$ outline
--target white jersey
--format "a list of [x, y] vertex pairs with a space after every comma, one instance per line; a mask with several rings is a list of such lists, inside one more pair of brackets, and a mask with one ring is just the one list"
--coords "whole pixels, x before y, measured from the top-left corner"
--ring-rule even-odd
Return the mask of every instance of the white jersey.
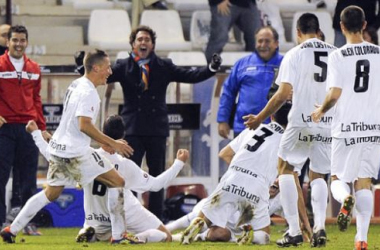
[[52, 137], [49, 144], [49, 150], [50, 154], [65, 158], [72, 158], [80, 156], [84, 154], [90, 146], [91, 138], [79, 130], [78, 117], [82, 116], [91, 118], [93, 123], [95, 124], [99, 110], [100, 104], [100, 99], [97, 91], [93, 83], [87, 77], [81, 77], [72, 82], [68, 89], [64, 100], [63, 113], [59, 126]]
[[[158, 191], [168, 185], [168, 183], [176, 177], [183, 167], [184, 163], [181, 161], [176, 159], [172, 166], [167, 170], [158, 176], [156, 177], [151, 176], [147, 173], [139, 168], [134, 162], [117, 154], [112, 154], [112, 155], [100, 148], [96, 150], [100, 155], [111, 161], [120, 174], [125, 180], [125, 193], [131, 192], [129, 190], [137, 192], [154, 191]], [[111, 222], [110, 215], [107, 204], [108, 202], [108, 190], [105, 185], [95, 180], [95, 181], [83, 187], [84, 193], [85, 222], [84, 227], [93, 226], [97, 233], [104, 233], [110, 230], [111, 226]], [[124, 210], [128, 211], [130, 205], [126, 199], [124, 205]]]
[[378, 70], [380, 63], [380, 47], [366, 42], [358, 44], [347, 44], [330, 55], [329, 62], [329, 70], [327, 84], [328, 89], [333, 87], [342, 89], [341, 95], [334, 108], [334, 117], [332, 127], [332, 136], [338, 138], [359, 137], [380, 136], [380, 75]]
[[[236, 176], [239, 180], [240, 176], [248, 176], [260, 179], [266, 184], [267, 188], [274, 182], [277, 176], [277, 154], [280, 140], [284, 130], [278, 123], [273, 122], [267, 125], [262, 124], [255, 130], [245, 129], [232, 141], [229, 144], [233, 151], [236, 152], [225, 175], [226, 176]], [[242, 185], [244, 183], [238, 183]], [[269, 196], [269, 189], [268, 194]]]
[[330, 127], [332, 120], [331, 112], [327, 112], [318, 124], [313, 122], [311, 118], [311, 114], [315, 108], [315, 104], [322, 104], [326, 95], [326, 81], [328, 69], [328, 65], [327, 62], [329, 54], [337, 48], [316, 38], [309, 39], [287, 52], [280, 66], [279, 73], [275, 83], [279, 85], [284, 82], [292, 85], [293, 92], [292, 107], [289, 113], [288, 118], [289, 122], [287, 127]]

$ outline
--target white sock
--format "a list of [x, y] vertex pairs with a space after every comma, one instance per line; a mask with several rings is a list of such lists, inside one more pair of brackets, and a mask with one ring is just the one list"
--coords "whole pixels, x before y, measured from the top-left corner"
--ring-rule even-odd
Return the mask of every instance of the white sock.
[[270, 235], [264, 231], [260, 230], [256, 231], [254, 231], [254, 235], [252, 243], [256, 244], [263, 245], [269, 244], [270, 240]]
[[281, 203], [283, 207], [285, 218], [289, 225], [289, 232], [290, 236], [295, 236], [301, 234], [299, 222], [298, 203], [298, 194], [296, 184], [294, 178], [292, 174], [279, 175], [279, 186], [281, 191], [280, 194]]
[[157, 229], [150, 229], [135, 235], [137, 237], [141, 240], [147, 243], [156, 242], [163, 242], [165, 241], [167, 237], [166, 233], [163, 232]]
[[119, 198], [122, 194], [122, 189], [118, 188], [108, 188], [108, 209], [110, 213], [111, 226], [112, 232], [112, 239], [114, 240], [118, 240], [122, 239], [123, 235], [123, 234], [126, 230], [125, 229], [125, 221], [124, 204], [124, 200]]
[[326, 211], [327, 207], [328, 191], [327, 183], [321, 178], [317, 178], [310, 183], [311, 187], [311, 201], [313, 210], [314, 218], [314, 228], [313, 230], [315, 233], [322, 229], [325, 229]]
[[206, 241], [207, 240], [207, 236], [209, 232], [209, 229], [207, 229], [201, 233], [198, 234], [199, 238], [203, 241]]
[[11, 225], [10, 228], [11, 233], [15, 235], [24, 228], [35, 215], [40, 210], [46, 205], [50, 203], [50, 202], [46, 196], [45, 192], [44, 190], [40, 192], [31, 197], [24, 206]]
[[165, 226], [170, 232], [174, 232], [173, 231], [187, 228], [190, 224], [192, 220], [193, 219], [196, 217], [192, 218], [189, 216], [191, 213], [190, 214], [182, 216], [182, 217], [176, 220], [171, 222]]
[[356, 223], [357, 231], [356, 238], [355, 236], [356, 241], [363, 241], [367, 242], [367, 237], [370, 223], [370, 219], [372, 214], [372, 211], [374, 204], [372, 191], [368, 189], [363, 189], [361, 190], [360, 190], [355, 193], [356, 203], [356, 212], [357, 210], [356, 219]]
[[335, 181], [331, 182], [331, 186], [330, 188], [333, 196], [335, 200], [342, 204], [347, 197], [348, 196], [350, 195], [350, 188], [348, 184], [340, 180], [333, 180]]

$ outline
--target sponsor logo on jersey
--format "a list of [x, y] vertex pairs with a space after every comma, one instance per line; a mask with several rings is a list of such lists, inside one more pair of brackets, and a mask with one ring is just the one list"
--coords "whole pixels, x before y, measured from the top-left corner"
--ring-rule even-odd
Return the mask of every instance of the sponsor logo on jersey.
[[249, 175], [253, 177], [257, 178], [257, 174], [253, 173], [251, 170], [247, 169], [234, 165], [230, 167], [232, 168], [231, 169], [238, 171], [236, 172], [241, 172], [241, 173]]
[[109, 222], [109, 223], [111, 222], [109, 217], [102, 214], [99, 214], [94, 213], [90, 214], [86, 216], [86, 220], [95, 220], [101, 222]]
[[380, 124], [366, 124], [363, 122], [351, 122], [350, 124], [346, 124], [342, 123], [341, 126], [341, 132], [353, 132], [372, 131], [380, 131]]
[[254, 203], [254, 204], [258, 204], [261, 198], [245, 190], [244, 187], [232, 184], [230, 185], [226, 185], [221, 189], [223, 190], [247, 199]]
[[369, 143], [380, 144], [380, 136], [372, 136], [368, 137], [363, 137], [349, 138], [345, 138], [345, 145], [347, 146], [351, 146], [356, 144], [365, 143]]
[[[323, 116], [322, 118], [321, 116], [320, 123], [332, 124], [331, 123], [333, 119], [331, 116]], [[306, 123], [313, 123], [311, 115], [307, 115], [301, 114], [302, 121]]]
[[66, 145], [64, 144], [60, 144], [52, 140], [50, 140], [49, 144], [51, 148], [57, 151], [65, 151], [66, 149]]
[[327, 137], [323, 136], [320, 134], [319, 133], [315, 135], [302, 135], [300, 132], [299, 135], [299, 141], [306, 142], [321, 142], [329, 144], [331, 144], [332, 140], [332, 137]]

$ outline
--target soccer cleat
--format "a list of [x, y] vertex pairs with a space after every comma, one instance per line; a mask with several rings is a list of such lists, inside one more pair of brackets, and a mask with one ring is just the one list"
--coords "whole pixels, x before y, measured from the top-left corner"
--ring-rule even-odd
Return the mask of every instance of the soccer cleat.
[[326, 244], [327, 239], [325, 230], [323, 229], [322, 229], [317, 232], [318, 233], [313, 233], [313, 235], [310, 242], [311, 247], [324, 247]]
[[133, 235], [126, 233], [124, 233], [121, 239], [116, 240], [112, 238], [111, 239], [111, 243], [112, 245], [119, 244], [123, 245], [132, 244], [144, 244], [145, 242], [141, 240], [137, 237]]
[[354, 250], [366, 250], [368, 249], [368, 245], [367, 242], [363, 241], [356, 241]]
[[252, 225], [244, 225], [243, 228], [243, 232], [241, 236], [237, 239], [238, 246], [245, 245], [252, 243], [253, 239], [253, 230], [251, 226]]
[[337, 217], [337, 223], [340, 231], [342, 231], [342, 232], [346, 231], [351, 221], [351, 213], [355, 203], [355, 200], [353, 196], [351, 195], [349, 195], [344, 201], [342, 205], [339, 213]]
[[290, 236], [289, 234], [285, 234], [283, 238], [276, 241], [277, 246], [282, 247], [297, 246], [302, 245], [303, 241], [303, 239], [302, 234], [301, 234], [294, 236]]
[[34, 236], [41, 236], [42, 234], [41, 232], [37, 230], [37, 227], [32, 223], [28, 223], [30, 224], [27, 224], [23, 230], [23, 234], [25, 235]]
[[188, 228], [186, 228], [182, 235], [181, 240], [181, 244], [186, 245], [186, 244], [190, 244], [194, 239], [195, 237], [200, 231], [205, 223], [204, 219], [199, 217], [198, 217], [194, 219]]
[[92, 227], [86, 227], [88, 228], [83, 228], [81, 229], [76, 237], [76, 242], [80, 243], [81, 242], [90, 242], [95, 234], [95, 229]]
[[16, 235], [12, 234], [10, 230], [10, 227], [8, 226], [6, 227], [2, 230], [1, 229], [0, 235], [3, 239], [3, 242], [8, 243], [15, 243], [15, 239]]

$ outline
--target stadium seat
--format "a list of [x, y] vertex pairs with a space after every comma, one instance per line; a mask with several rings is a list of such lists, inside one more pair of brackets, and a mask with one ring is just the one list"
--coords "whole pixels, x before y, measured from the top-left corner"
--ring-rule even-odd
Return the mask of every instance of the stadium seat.
[[222, 64], [224, 66], [233, 66], [236, 62], [237, 61], [242, 58], [246, 56], [251, 54], [253, 52], [222, 52], [221, 55], [222, 61], [223, 59]]
[[185, 184], [183, 185], [177, 185], [169, 186], [166, 191], [166, 199], [167, 199], [174, 196], [175, 194], [179, 193], [183, 193], [186, 195], [190, 194], [198, 196], [201, 199], [205, 198], [208, 196], [205, 188], [204, 185], [200, 184]]
[[[194, 11], [191, 18], [190, 29], [190, 38], [192, 45], [193, 49], [197, 50], [205, 50], [207, 45], [210, 33], [211, 12], [206, 10], [206, 11], [203, 10], [199, 11]], [[244, 43], [237, 42], [233, 34], [232, 29], [229, 34], [229, 42], [225, 45], [224, 50], [227, 51], [241, 51], [245, 49]]]
[[131, 30], [131, 26], [129, 17], [127, 12], [123, 10], [93, 10], [91, 13], [88, 30], [88, 39], [89, 45], [102, 49], [107, 50], [130, 50], [129, 37]]
[[168, 58], [172, 59], [173, 63], [179, 66], [203, 66], [207, 65], [207, 62], [205, 56], [203, 52], [195, 51], [193, 52], [171, 52], [168, 54]]
[[208, 0], [167, 0], [167, 2], [172, 4], [174, 9], [180, 12], [183, 11], [188, 11], [205, 10], [209, 9], [209, 7]]
[[[309, 11], [307, 12], [315, 14], [319, 18], [320, 28], [325, 35], [326, 41], [327, 43], [334, 44], [334, 31], [332, 27], [332, 18], [330, 13], [325, 11]], [[292, 39], [294, 43], [297, 43], [297, 41], [296, 24], [298, 19], [302, 14], [306, 12], [307, 11], [299, 11], [294, 14], [292, 26]]]
[[[273, 3], [274, 3], [279, 7], [281, 12], [288, 12], [307, 11], [315, 11], [317, 8], [315, 4], [310, 3], [306, 0], [268, 0]], [[332, 1], [330, 0], [325, 0], [328, 1]]]
[[156, 33], [157, 37], [155, 49], [158, 51], [188, 51], [192, 48], [190, 42], [185, 41], [181, 22], [180, 17], [177, 11], [173, 10], [168, 10], [164, 11], [158, 10], [144, 10], [141, 16], [140, 25], [146, 25], [152, 28]]
[[114, 2], [105, 0], [74, 0], [72, 1], [74, 9], [79, 10], [84, 10], [103, 9], [112, 9], [114, 6]]

